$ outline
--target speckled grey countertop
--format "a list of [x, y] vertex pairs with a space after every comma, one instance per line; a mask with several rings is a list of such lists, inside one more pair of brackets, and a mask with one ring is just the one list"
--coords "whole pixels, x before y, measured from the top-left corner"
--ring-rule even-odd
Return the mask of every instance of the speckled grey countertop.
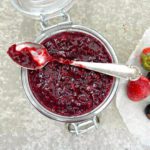
[[[57, 122], [49, 119], [40, 114], [28, 101], [23, 90], [20, 79], [20, 69], [16, 67], [6, 55], [6, 51], [9, 45], [18, 41], [27, 40], [32, 40], [38, 32], [38, 21], [34, 21], [26, 17], [25, 17], [14, 9], [8, 0], [1, 0], [0, 3], [0, 150], [149, 150], [150, 148], [141, 145], [139, 141], [131, 135], [123, 122], [115, 105], [115, 98], [113, 101], [102, 113], [101, 124], [98, 130], [93, 130], [78, 137], [67, 132], [63, 123]], [[134, 49], [139, 40], [142, 36], [143, 32], [150, 26], [150, 0], [83, 0], [78, 0], [70, 11], [70, 14], [72, 18], [76, 23], [90, 27], [101, 33], [110, 41], [116, 52], [121, 63], [125, 63], [133, 49]]]

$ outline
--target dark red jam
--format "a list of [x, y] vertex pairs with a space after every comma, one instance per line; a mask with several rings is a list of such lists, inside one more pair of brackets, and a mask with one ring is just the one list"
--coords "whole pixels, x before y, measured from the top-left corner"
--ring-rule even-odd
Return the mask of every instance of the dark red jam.
[[[91, 111], [102, 103], [108, 94], [112, 86], [113, 81], [113, 77], [88, 70], [68, 65], [69, 64], [61, 64], [57, 62], [50, 62], [43, 68], [39, 70], [33, 71], [28, 71], [28, 75], [30, 87], [34, 95], [38, 102], [48, 110], [54, 113], [65, 116], [75, 116], [84, 114]], [[66, 59], [93, 62], [111, 63], [112, 61], [111, 57], [101, 42], [95, 38], [87, 34], [79, 32], [61, 32], [50, 37], [44, 40], [42, 43], [48, 50], [49, 54], [53, 56], [58, 58], [60, 57]]]
[[[33, 69], [35, 69], [42, 68], [40, 67], [47, 63], [48, 59], [50, 60], [48, 61], [53, 61], [51, 57], [47, 52], [47, 49], [45, 48], [41, 48], [37, 49], [36, 47], [32, 47], [24, 46], [20, 45], [20, 49], [18, 45], [14, 44], [11, 46], [10, 46], [7, 52], [8, 54], [12, 59], [14, 61], [22, 67]], [[28, 42], [26, 42], [26, 44], [31, 44]]]

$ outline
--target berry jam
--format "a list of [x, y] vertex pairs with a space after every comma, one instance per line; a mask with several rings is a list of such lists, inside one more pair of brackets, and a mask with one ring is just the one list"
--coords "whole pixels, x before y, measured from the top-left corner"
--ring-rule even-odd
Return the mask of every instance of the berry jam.
[[48, 54], [47, 49], [43, 47], [41, 48], [37, 48], [33, 46], [29, 46], [27, 45], [32, 43], [29, 42], [24, 42], [26, 43], [15, 45], [17, 44], [12, 44], [14, 45], [10, 46], [7, 52], [8, 54], [12, 59], [14, 61], [22, 67], [33, 69], [37, 69], [42, 68], [40, 67], [44, 65], [48, 62], [46, 61], [53, 61], [53, 58]]
[[[33, 71], [29, 70], [28, 73], [29, 84], [32, 91], [34, 95], [38, 102], [48, 110], [54, 113], [65, 116], [76, 116], [84, 114], [91, 111], [102, 103], [108, 94], [112, 86], [113, 81], [113, 77], [92, 71], [84, 69], [85, 68], [80, 68], [66, 64], [61, 64], [57, 62], [49, 62], [44, 68], [37, 70]], [[49, 54], [54, 57], [81, 61], [94, 62], [111, 63], [112, 61], [111, 57], [101, 42], [95, 38], [87, 34], [79, 32], [73, 32], [64, 32], [58, 33], [44, 40], [42, 43], [48, 50]]]

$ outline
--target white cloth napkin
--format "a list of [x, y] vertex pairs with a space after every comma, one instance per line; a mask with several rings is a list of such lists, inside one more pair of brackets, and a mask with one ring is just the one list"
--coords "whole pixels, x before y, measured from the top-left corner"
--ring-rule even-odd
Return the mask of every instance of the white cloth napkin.
[[[116, 104], [119, 111], [123, 119], [129, 130], [133, 135], [141, 140], [142, 144], [149, 146], [150, 146], [150, 120], [147, 119], [145, 114], [144, 113], [144, 109], [149, 103], [150, 105], [150, 96], [144, 100], [139, 102], [132, 102], [132, 101], [128, 99], [126, 92], [126, 87], [127, 81], [123, 80], [120, 80], [120, 82], [117, 93]], [[142, 49], [146, 47], [150, 47], [150, 28], [147, 30], [146, 30], [142, 38], [136, 48], [132, 53], [127, 63], [128, 64], [136, 65], [139, 66], [142, 71], [143, 75], [147, 75], [147, 71], [145, 71], [142, 67], [140, 63], [140, 55], [142, 51]]]

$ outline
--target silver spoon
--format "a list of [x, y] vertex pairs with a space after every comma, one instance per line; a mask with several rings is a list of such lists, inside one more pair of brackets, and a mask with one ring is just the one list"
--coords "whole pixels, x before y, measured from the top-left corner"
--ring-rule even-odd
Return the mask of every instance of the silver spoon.
[[[22, 67], [33, 70], [39, 69], [43, 67], [49, 62], [57, 61], [57, 62], [70, 65], [75, 66], [102, 73], [116, 77], [125, 79], [130, 80], [135, 80], [139, 79], [142, 74], [141, 73], [140, 69], [136, 66], [129, 66], [120, 64], [108, 63], [102, 63], [88, 62], [69, 60], [61, 58], [55, 58], [49, 55], [46, 48], [43, 45], [35, 43], [27, 42], [22, 42], [24, 43], [20, 43], [12, 45], [7, 52], [10, 57], [18, 64]], [[28, 57], [28, 61], [26, 63], [26, 61]], [[21, 60], [18, 59], [21, 58]]]

